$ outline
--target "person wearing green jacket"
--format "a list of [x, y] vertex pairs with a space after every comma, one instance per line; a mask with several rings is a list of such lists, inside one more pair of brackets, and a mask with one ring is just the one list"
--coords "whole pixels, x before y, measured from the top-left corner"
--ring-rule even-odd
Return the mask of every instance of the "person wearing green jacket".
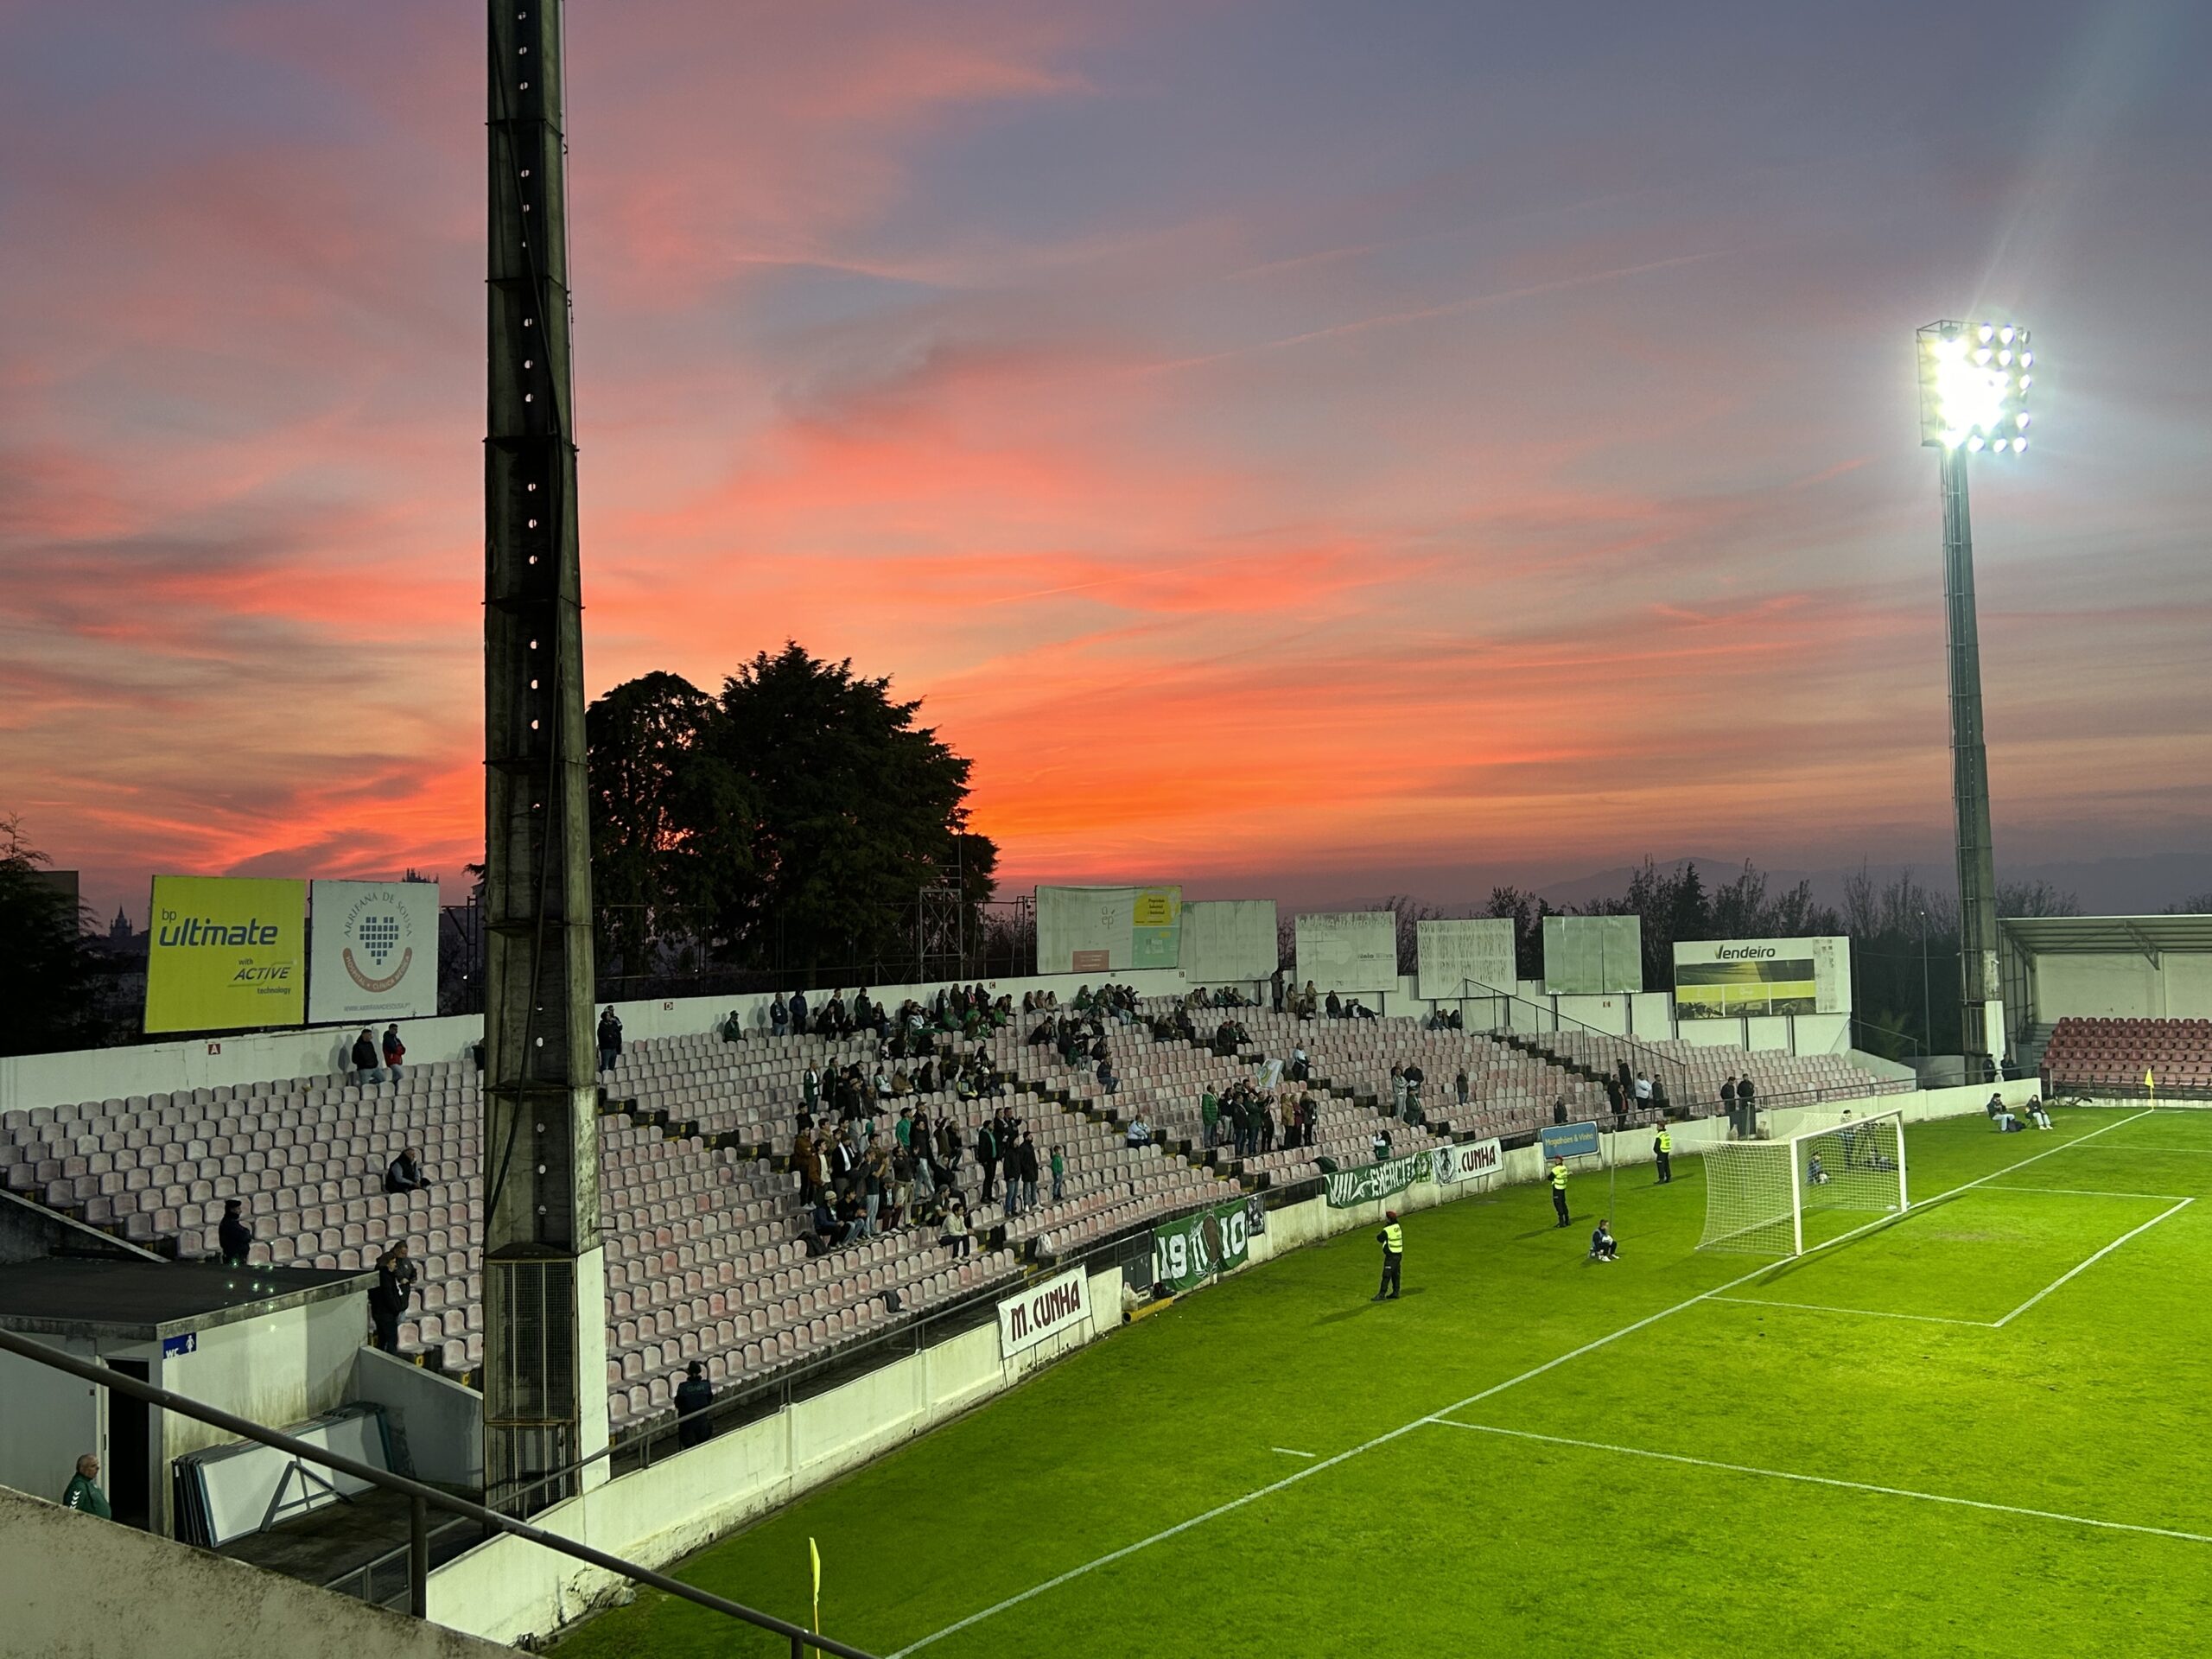
[[1202, 1092], [1201, 1110], [1204, 1148], [1210, 1150], [1215, 1146], [1220, 1112], [1219, 1100], [1210, 1086]]
[[109, 1501], [96, 1480], [100, 1466], [97, 1455], [88, 1453], [78, 1459], [75, 1475], [69, 1483], [61, 1499], [63, 1507], [92, 1514], [102, 1519], [112, 1519]]

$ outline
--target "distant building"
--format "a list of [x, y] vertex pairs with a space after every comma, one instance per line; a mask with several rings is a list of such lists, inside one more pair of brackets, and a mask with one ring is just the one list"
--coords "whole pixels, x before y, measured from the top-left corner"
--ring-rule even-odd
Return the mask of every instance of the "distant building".
[[130, 941], [135, 936], [133, 926], [125, 912], [120, 907], [108, 928], [107, 938], [111, 943], [123, 944]]

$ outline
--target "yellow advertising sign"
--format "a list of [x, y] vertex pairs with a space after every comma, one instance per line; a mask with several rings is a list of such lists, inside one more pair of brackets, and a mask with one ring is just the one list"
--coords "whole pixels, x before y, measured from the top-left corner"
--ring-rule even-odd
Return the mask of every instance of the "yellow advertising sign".
[[157, 876], [154, 879], [144, 1026], [146, 1033], [226, 1030], [302, 1024], [305, 1012], [306, 884], [302, 880]]

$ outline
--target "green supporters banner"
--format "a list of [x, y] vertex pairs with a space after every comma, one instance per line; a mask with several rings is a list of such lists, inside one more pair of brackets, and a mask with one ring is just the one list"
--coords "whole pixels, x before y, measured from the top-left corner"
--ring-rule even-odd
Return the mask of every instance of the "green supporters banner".
[[1240, 1200], [1230, 1202], [1155, 1228], [1154, 1235], [1154, 1282], [1178, 1293], [1191, 1289], [1212, 1275], [1243, 1265], [1249, 1251], [1249, 1224], [1245, 1204]]
[[1326, 1199], [1330, 1207], [1340, 1209], [1391, 1196], [1416, 1183], [1432, 1179], [1432, 1154], [1425, 1150], [1375, 1164], [1330, 1173], [1326, 1176]]

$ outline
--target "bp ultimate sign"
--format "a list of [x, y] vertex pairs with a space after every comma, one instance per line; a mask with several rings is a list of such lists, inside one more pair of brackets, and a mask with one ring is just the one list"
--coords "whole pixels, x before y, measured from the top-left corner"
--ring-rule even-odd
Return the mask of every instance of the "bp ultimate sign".
[[1064, 1273], [997, 1304], [1003, 1358], [1009, 1358], [1063, 1332], [1079, 1327], [1090, 1319], [1087, 1274], [1078, 1268]]

